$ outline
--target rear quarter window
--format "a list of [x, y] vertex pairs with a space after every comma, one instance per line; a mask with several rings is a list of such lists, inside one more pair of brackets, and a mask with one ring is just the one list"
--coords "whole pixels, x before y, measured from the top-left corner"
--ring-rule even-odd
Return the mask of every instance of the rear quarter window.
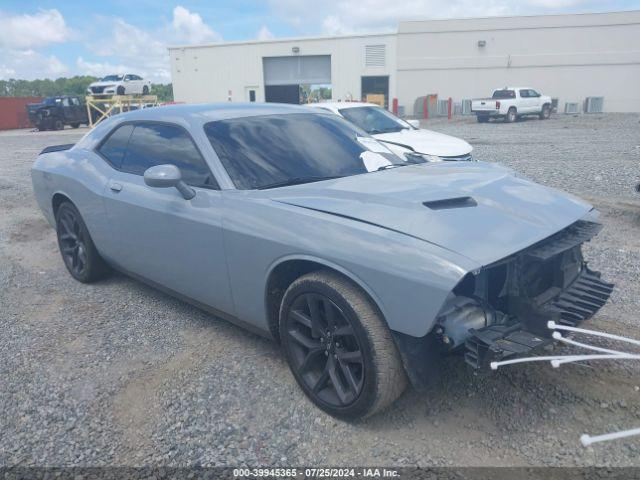
[[134, 127], [130, 124], [127, 124], [120, 127], [110, 134], [108, 138], [101, 145], [98, 150], [102, 157], [106, 159], [111, 165], [117, 169], [121, 168], [125, 154], [126, 154], [128, 142]]

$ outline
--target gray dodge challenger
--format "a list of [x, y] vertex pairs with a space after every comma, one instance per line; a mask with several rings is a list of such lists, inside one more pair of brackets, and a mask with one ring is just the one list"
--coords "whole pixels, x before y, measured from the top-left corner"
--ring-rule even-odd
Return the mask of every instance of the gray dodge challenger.
[[576, 326], [605, 304], [613, 287], [587, 266], [580, 247], [599, 231], [598, 214], [590, 205], [570, 195], [526, 180], [498, 164], [433, 162], [415, 155], [400, 157], [356, 127], [332, 113], [297, 106], [231, 103], [215, 105], [179, 105], [134, 111], [107, 119], [74, 145], [51, 146], [42, 151], [31, 171], [35, 197], [47, 220], [56, 229], [60, 253], [70, 274], [81, 282], [96, 282], [114, 269], [148, 283], [212, 313], [280, 341], [293, 375], [304, 392], [318, 407], [335, 416], [350, 419], [368, 416], [392, 403], [410, 382], [416, 389], [428, 388], [449, 356], [459, 353], [472, 368], [484, 372], [492, 361], [527, 355], [552, 342], [546, 321]]

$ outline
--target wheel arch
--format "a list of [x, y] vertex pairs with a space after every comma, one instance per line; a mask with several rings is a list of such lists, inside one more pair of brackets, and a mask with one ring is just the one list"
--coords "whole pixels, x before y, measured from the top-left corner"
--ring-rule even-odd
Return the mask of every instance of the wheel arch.
[[388, 326], [384, 310], [381, 301], [375, 293], [364, 281], [344, 267], [326, 260], [310, 256], [292, 256], [279, 259], [271, 265], [268, 271], [264, 294], [265, 308], [270, 333], [279, 342], [279, 310], [282, 299], [288, 287], [298, 278], [313, 271], [323, 270], [333, 272], [351, 281], [361, 289], [379, 311], [384, 321]]
[[56, 192], [52, 197], [51, 201], [53, 217], [55, 218], [58, 209], [63, 202], [67, 201], [75, 205], [68, 195], [65, 194], [60, 192]]

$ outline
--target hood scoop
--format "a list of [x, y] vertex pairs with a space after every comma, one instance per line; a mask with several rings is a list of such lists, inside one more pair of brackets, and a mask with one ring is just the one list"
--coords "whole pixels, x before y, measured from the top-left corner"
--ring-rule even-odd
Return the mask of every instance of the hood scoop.
[[477, 202], [471, 197], [467, 196], [460, 197], [456, 197], [423, 202], [423, 205], [432, 210], [442, 210], [462, 208], [475, 207], [477, 206]]

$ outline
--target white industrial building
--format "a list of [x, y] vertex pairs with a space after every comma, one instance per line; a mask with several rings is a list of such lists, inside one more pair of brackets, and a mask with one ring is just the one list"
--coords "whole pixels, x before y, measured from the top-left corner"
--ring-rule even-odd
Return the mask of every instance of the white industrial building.
[[334, 101], [342, 101], [381, 98], [390, 109], [394, 98], [407, 115], [413, 114], [417, 98], [430, 94], [459, 101], [470, 98], [488, 96], [494, 88], [510, 85], [527, 85], [558, 99], [560, 108], [567, 102], [583, 103], [586, 97], [604, 97], [604, 112], [640, 112], [640, 10], [627, 12], [415, 21], [400, 22], [397, 33], [223, 43], [169, 47], [175, 100], [184, 102], [261, 101], [301, 102], [307, 100], [309, 90], [325, 87]]

